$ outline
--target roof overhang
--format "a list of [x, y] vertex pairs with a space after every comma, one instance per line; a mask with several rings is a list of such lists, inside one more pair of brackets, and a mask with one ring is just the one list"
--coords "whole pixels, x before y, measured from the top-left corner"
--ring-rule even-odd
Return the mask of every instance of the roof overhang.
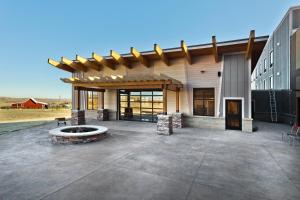
[[245, 52], [247, 59], [251, 58], [252, 52], [256, 52], [260, 55], [269, 37], [267, 36], [255, 37], [254, 31], [251, 31], [249, 37], [244, 39], [217, 42], [215, 36], [212, 37], [212, 43], [197, 45], [188, 46], [184, 41], [181, 40], [180, 47], [163, 49], [157, 44], [154, 45], [154, 49], [151, 51], [140, 52], [136, 49], [132, 47], [130, 53], [126, 54], [120, 54], [115, 51], [111, 51], [110, 56], [102, 56], [95, 53], [92, 54], [91, 58], [76, 57], [78, 58], [72, 61], [65, 58], [59, 62], [49, 59], [48, 63], [58, 68], [69, 72], [80, 71], [85, 71], [91, 69], [95, 69], [99, 71], [104, 67], [108, 67], [115, 71], [115, 65], [122, 65], [130, 69], [133, 63], [140, 63], [146, 67], [150, 67], [153, 61], [161, 60], [168, 66], [173, 65], [170, 60], [178, 58], [186, 58], [189, 63], [192, 64], [192, 58], [196, 56], [209, 55], [214, 55], [216, 62], [219, 62], [220, 55], [230, 53], [241, 52]]

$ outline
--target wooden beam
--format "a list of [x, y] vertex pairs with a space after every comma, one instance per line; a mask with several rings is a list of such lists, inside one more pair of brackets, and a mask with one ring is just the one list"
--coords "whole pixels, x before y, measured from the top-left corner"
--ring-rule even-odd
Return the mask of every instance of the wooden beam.
[[[148, 86], [155, 85], [169, 84], [173, 83], [169, 81], [163, 81], [165, 80], [159, 81], [161, 80], [153, 81], [138, 81], [120, 82], [99, 82], [95, 81], [91, 82], [80, 81], [76, 80], [72, 81], [68, 79], [68, 81], [67, 81], [63, 79], [62, 80], [67, 83], [79, 84], [83, 84], [88, 85], [91, 87], [102, 87], [119, 86], [137, 86], [150, 85]], [[79, 86], [78, 84], [77, 86]], [[167, 90], [167, 87], [166, 88]]]
[[181, 40], [181, 47], [182, 51], [184, 54], [189, 64], [192, 64], [192, 61], [190, 53], [188, 50], [188, 48], [185, 42], [183, 41], [185, 40]]
[[101, 92], [101, 109], [104, 109], [104, 92]]
[[88, 91], [103, 92], [105, 91], [105, 89], [93, 88], [85, 87], [75, 86], [74, 88], [75, 90]]
[[92, 54], [92, 57], [96, 62], [97, 63], [105, 67], [107, 67], [113, 70], [115, 70], [115, 66], [108, 62], [107, 61], [104, 57], [100, 55], [95, 53], [94, 51]]
[[142, 55], [141, 54], [138, 50], [132, 47], [131, 48], [131, 54], [138, 60], [140, 60], [138, 61], [144, 65], [144, 66], [149, 67], [150, 67], [149, 62], [146, 58]]
[[80, 102], [81, 104], [80, 98], [81, 100], [80, 93], [81, 93], [80, 89], [78, 90], [77, 91], [77, 110], [80, 110]]
[[254, 45], [255, 34], [255, 30], [251, 30], [250, 33], [247, 46], [246, 55], [246, 59], [250, 59], [252, 54], [252, 50]]
[[[114, 85], [110, 86], [96, 86], [100, 89], [163, 89], [163, 85], [162, 84], [159, 84], [155, 85], [120, 85], [112, 86]], [[88, 87], [93, 87], [89, 84], [85, 83], [73, 83], [73, 86]]]
[[176, 111], [178, 114], [179, 110], [179, 95], [180, 89], [178, 88], [176, 88]]
[[118, 63], [125, 66], [125, 67], [130, 68], [131, 68], [129, 64], [120, 54], [115, 51], [111, 50], [110, 52], [110, 56]]
[[50, 58], [49, 57], [48, 62], [49, 64], [60, 69], [73, 73], [75, 70], [67, 65], [64, 64], [56, 61]]
[[158, 44], [154, 44], [154, 50], [156, 53], [164, 63], [168, 66], [170, 65], [169, 62], [169, 61], [165, 54]]
[[166, 84], [164, 84], [163, 89], [163, 114], [166, 115], [167, 115], [167, 89]]
[[100, 66], [95, 64], [91, 62], [87, 59], [78, 55], [76, 55], [76, 60], [87, 67], [93, 69], [97, 71], [100, 71], [101, 70]]
[[216, 64], [217, 63], [219, 62], [218, 48], [217, 45], [216, 36], [212, 36], [212, 47], [213, 45], [212, 49]]
[[87, 68], [83, 65], [78, 63], [76, 63], [73, 61], [64, 57], [61, 57], [61, 62], [67, 65], [77, 71], [82, 71], [87, 72]]

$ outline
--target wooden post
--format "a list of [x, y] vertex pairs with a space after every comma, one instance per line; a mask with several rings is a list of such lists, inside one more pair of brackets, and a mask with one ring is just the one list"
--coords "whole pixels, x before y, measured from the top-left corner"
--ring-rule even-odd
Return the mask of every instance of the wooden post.
[[178, 114], [179, 110], [179, 95], [180, 89], [178, 88], [176, 88], [176, 111]]
[[78, 93], [77, 96], [77, 110], [80, 110], [80, 102], [81, 104], [80, 99], [80, 89], [78, 89], [77, 92]]
[[101, 92], [101, 109], [104, 109], [104, 92]]
[[164, 84], [163, 91], [163, 114], [166, 115], [167, 115], [167, 88], [166, 84]]

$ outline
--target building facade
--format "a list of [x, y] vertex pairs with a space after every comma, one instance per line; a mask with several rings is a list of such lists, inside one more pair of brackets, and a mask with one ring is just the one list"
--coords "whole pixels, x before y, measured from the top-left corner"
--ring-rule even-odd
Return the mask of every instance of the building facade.
[[251, 86], [253, 97], [254, 113], [253, 117], [260, 120], [290, 123], [297, 121], [296, 116], [299, 115], [296, 111], [297, 102], [296, 95], [297, 88], [296, 81], [299, 74], [298, 70], [300, 43], [299, 44], [300, 10], [300, 6], [295, 7], [291, 7], [285, 15], [282, 20], [269, 38], [269, 39], [255, 67], [251, 76]]
[[66, 83], [72, 84], [73, 91], [72, 100], [74, 110], [85, 110], [85, 118], [117, 120], [125, 120], [157, 122], [159, 114], [170, 115], [179, 114], [182, 118], [184, 126], [220, 129], [235, 129], [252, 132], [251, 103], [251, 72], [267, 41], [268, 36], [255, 37], [254, 31], [251, 31], [249, 38], [222, 42], [216, 42], [216, 38], [212, 36], [212, 43], [200, 45], [188, 46], [182, 40], [179, 48], [161, 49], [158, 45], [154, 45], [154, 50], [140, 53], [133, 47], [129, 54], [119, 54], [112, 50], [109, 56], [103, 57], [93, 53], [91, 58], [84, 58], [77, 55], [75, 60], [70, 60], [63, 57], [60, 62], [51, 59], [47, 61], [52, 65], [63, 70], [71, 72], [72, 77], [61, 79]]

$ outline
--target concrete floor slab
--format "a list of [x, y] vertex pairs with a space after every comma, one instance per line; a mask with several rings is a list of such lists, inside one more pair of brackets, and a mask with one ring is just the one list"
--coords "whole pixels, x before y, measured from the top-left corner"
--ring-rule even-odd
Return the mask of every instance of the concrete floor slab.
[[54, 122], [6, 134], [0, 136], [0, 199], [300, 199], [300, 145], [291, 146], [281, 140], [281, 132], [290, 129], [286, 125], [255, 122], [260, 129], [252, 134], [235, 131], [224, 131], [192, 128], [174, 129], [174, 135], [168, 136], [160, 136], [155, 133], [155, 124], [138, 122], [114, 121], [100, 122], [92, 119], [88, 124], [103, 125], [109, 128], [108, 136], [101, 141], [87, 144], [71, 145], [52, 145], [47, 131], [57, 126]]

